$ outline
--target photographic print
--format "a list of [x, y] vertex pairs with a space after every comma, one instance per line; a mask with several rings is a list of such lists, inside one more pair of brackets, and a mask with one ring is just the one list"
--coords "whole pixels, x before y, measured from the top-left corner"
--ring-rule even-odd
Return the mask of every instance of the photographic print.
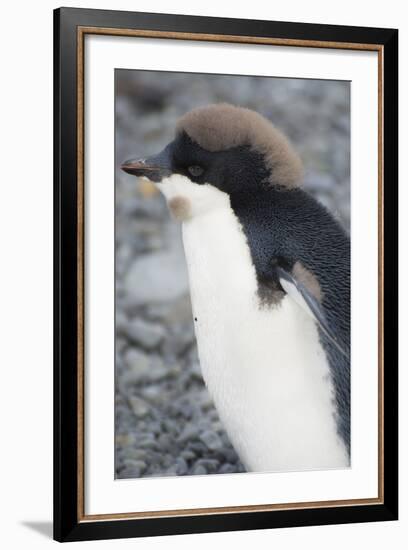
[[122, 70], [115, 70], [115, 141], [116, 145], [115, 252], [116, 323], [115, 334], [115, 475], [117, 479], [159, 476], [174, 476], [348, 468], [350, 463], [350, 82], [340, 81]]
[[385, 29], [63, 8], [54, 11], [54, 228], [55, 288], [54, 328], [54, 537], [60, 541], [132, 537], [390, 520], [397, 519], [397, 156], [397, 30]]

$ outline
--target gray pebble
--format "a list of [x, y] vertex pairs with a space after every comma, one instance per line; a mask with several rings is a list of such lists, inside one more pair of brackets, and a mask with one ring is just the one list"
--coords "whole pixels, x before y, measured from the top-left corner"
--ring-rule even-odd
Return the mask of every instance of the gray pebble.
[[229, 447], [225, 446], [224, 448], [219, 450], [218, 452], [223, 456], [224, 460], [228, 463], [236, 463], [238, 460], [238, 456], [235, 450], [231, 447]]
[[189, 449], [181, 451], [180, 456], [184, 458], [187, 461], [193, 460], [196, 458], [196, 454], [191, 450], [187, 450]]
[[154, 349], [161, 341], [164, 338], [165, 332], [164, 328], [160, 325], [147, 322], [140, 318], [136, 318], [128, 322], [126, 329], [126, 333], [128, 337], [133, 343], [138, 344], [147, 349]]
[[200, 464], [201, 465], [196, 465], [192, 468], [190, 473], [193, 475], [205, 475], [208, 473], [205, 467], [204, 466]]
[[167, 368], [167, 376], [175, 378], [179, 376], [182, 372], [182, 369], [180, 365], [179, 364], [175, 364], [170, 366]]
[[139, 350], [133, 348], [129, 348], [125, 353], [124, 359], [127, 370], [122, 378], [123, 384], [136, 383], [140, 381], [149, 371], [149, 363], [150, 365], [149, 357]]
[[169, 327], [182, 324], [191, 323], [192, 319], [191, 303], [189, 294], [187, 293], [174, 300], [160, 303], [149, 304], [146, 311], [146, 315], [151, 319], [165, 323]]
[[142, 474], [146, 469], [146, 464], [144, 461], [140, 460], [128, 459], [123, 460], [123, 465], [128, 469], [138, 469]]
[[223, 448], [224, 446], [222, 440], [219, 435], [215, 432], [207, 430], [201, 433], [200, 436], [201, 441], [211, 450], [219, 450]]
[[188, 449], [194, 451], [197, 456], [201, 456], [205, 455], [208, 449], [207, 448], [205, 444], [200, 441], [189, 441], [188, 444]]
[[181, 433], [176, 440], [180, 442], [180, 443], [184, 443], [188, 441], [193, 441], [198, 438], [199, 432], [199, 427], [194, 424], [186, 424]]
[[188, 281], [182, 253], [171, 252], [159, 252], [141, 256], [136, 259], [129, 269], [125, 277], [125, 287], [128, 293], [132, 296], [134, 303], [143, 304], [170, 301], [180, 297], [188, 292]]
[[136, 440], [136, 437], [134, 433], [129, 432], [127, 433], [119, 433], [115, 435], [115, 444], [119, 447], [123, 448], [135, 444]]
[[140, 391], [146, 399], [153, 401], [155, 401], [161, 398], [163, 393], [161, 387], [157, 385], [149, 385], [151, 386], [146, 386], [141, 388]]
[[158, 443], [160, 447], [163, 451], [171, 451], [173, 446], [173, 439], [166, 433], [162, 433], [158, 438]]
[[[126, 334], [126, 330], [128, 325], [128, 319], [123, 310], [117, 310], [116, 312], [115, 321], [115, 325], [116, 335], [122, 335]], [[116, 343], [117, 345], [117, 340]]]
[[129, 403], [134, 414], [137, 418], [143, 417], [147, 415], [149, 411], [149, 407], [147, 403], [142, 399], [136, 396], [133, 395], [129, 397]]
[[224, 435], [224, 428], [221, 422], [218, 418], [218, 415], [217, 417], [212, 423], [212, 429], [222, 435], [223, 433]]
[[168, 370], [162, 359], [159, 357], [152, 357], [150, 365], [148, 370], [146, 373], [146, 379], [152, 382], [157, 382], [165, 378], [168, 374]]
[[[192, 364], [192, 366], [190, 372], [191, 376], [195, 379], [202, 382], [203, 380], [202, 373], [200, 365], [198, 361], [197, 361]], [[208, 396], [208, 400], [210, 404], [210, 406], [212, 405], [212, 401], [210, 397], [211, 396]]]
[[234, 465], [229, 463], [225, 463], [221, 465], [218, 471], [218, 473], [222, 474], [235, 473], [237, 472], [237, 467]]
[[186, 475], [188, 471], [188, 466], [186, 460], [182, 457], [178, 457], [176, 460], [176, 465], [175, 463], [176, 469], [176, 473], [179, 475]]
[[141, 448], [145, 448], [157, 450], [159, 449], [159, 447], [156, 441], [151, 440], [147, 439], [144, 439], [140, 441], [139, 440], [138, 444]]
[[148, 452], [146, 450], [142, 449], [137, 449], [126, 447], [124, 453], [125, 458], [127, 458], [135, 461], [142, 460], [140, 461], [145, 461], [146, 457], [148, 456]]
[[142, 472], [140, 469], [136, 468], [125, 468], [120, 470], [120, 479], [128, 479], [139, 478], [142, 476]]
[[194, 327], [190, 324], [188, 325], [180, 326], [173, 330], [165, 344], [166, 348], [170, 354], [174, 354], [176, 356], [184, 354], [195, 341]]
[[157, 452], [152, 450], [148, 450], [148, 455], [146, 459], [146, 463], [149, 465], [148, 470], [151, 471], [158, 469], [162, 459], [162, 451], [160, 450]]
[[215, 473], [219, 467], [219, 461], [215, 459], [204, 458], [200, 458], [202, 459], [197, 460], [195, 465], [198, 466], [203, 466], [208, 472], [209, 473]]
[[[216, 409], [214, 409], [214, 405], [211, 396], [210, 396], [208, 391], [204, 387], [199, 393], [198, 397], [198, 401], [203, 411], [209, 411], [211, 412]], [[196, 370], [196, 366], [197, 364], [200, 374], [200, 378], [201, 376], [201, 370], [199, 365], [198, 362], [193, 364], [192, 369]]]
[[160, 422], [156, 421], [151, 421], [153, 422], [149, 422], [149, 430], [156, 436], [161, 435], [162, 433], [162, 426]]
[[181, 415], [188, 420], [191, 419], [194, 413], [195, 408], [194, 407], [191, 403], [181, 403], [179, 406], [179, 410]]

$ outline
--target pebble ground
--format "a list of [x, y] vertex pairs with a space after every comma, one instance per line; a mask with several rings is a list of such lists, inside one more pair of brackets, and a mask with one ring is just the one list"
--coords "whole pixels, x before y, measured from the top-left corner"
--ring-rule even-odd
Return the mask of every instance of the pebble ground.
[[[115, 379], [115, 478], [187, 475], [225, 474], [245, 471], [227, 436], [203, 381], [197, 356], [187, 278], [179, 226], [171, 219], [161, 196], [118, 169], [116, 175], [116, 344]], [[116, 167], [127, 158], [148, 155], [158, 151], [172, 139], [175, 121], [186, 111], [203, 104], [225, 101], [252, 108], [263, 114], [286, 132], [300, 152], [305, 165], [305, 187], [335, 214], [348, 230], [350, 220], [349, 173], [349, 84], [342, 82], [179, 74], [116, 70]]]

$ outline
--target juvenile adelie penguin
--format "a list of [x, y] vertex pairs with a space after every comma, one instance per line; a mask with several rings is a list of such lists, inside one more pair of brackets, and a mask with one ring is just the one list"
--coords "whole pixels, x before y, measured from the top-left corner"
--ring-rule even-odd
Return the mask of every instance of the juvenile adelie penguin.
[[129, 160], [121, 166], [125, 172], [150, 179], [164, 195], [175, 219], [181, 221], [184, 247], [188, 269], [195, 330], [202, 373], [223, 424], [243, 463], [249, 471], [281, 471], [348, 467], [350, 462], [350, 249], [348, 236], [331, 214], [301, 187], [302, 163], [285, 136], [265, 118], [253, 111], [227, 104], [215, 104], [193, 110], [178, 121], [174, 140], [159, 154], [142, 160]]

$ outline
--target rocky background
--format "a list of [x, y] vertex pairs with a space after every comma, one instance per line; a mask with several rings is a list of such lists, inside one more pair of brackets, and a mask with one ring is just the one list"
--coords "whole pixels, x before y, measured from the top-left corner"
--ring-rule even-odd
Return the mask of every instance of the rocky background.
[[[229, 441], [201, 377], [193, 326], [186, 269], [179, 226], [170, 218], [163, 198], [150, 187], [116, 169], [116, 325], [115, 478], [132, 478], [154, 476], [197, 475], [240, 472], [244, 469]], [[209, 103], [225, 101], [254, 109], [269, 118], [289, 136], [302, 156], [306, 168], [305, 187], [333, 212], [348, 230], [350, 211], [349, 166], [350, 162], [350, 88], [346, 82], [235, 76], [203, 75], [117, 70], [115, 75], [116, 93], [116, 167], [125, 159], [159, 152], [172, 138], [176, 119], [192, 108]]]

